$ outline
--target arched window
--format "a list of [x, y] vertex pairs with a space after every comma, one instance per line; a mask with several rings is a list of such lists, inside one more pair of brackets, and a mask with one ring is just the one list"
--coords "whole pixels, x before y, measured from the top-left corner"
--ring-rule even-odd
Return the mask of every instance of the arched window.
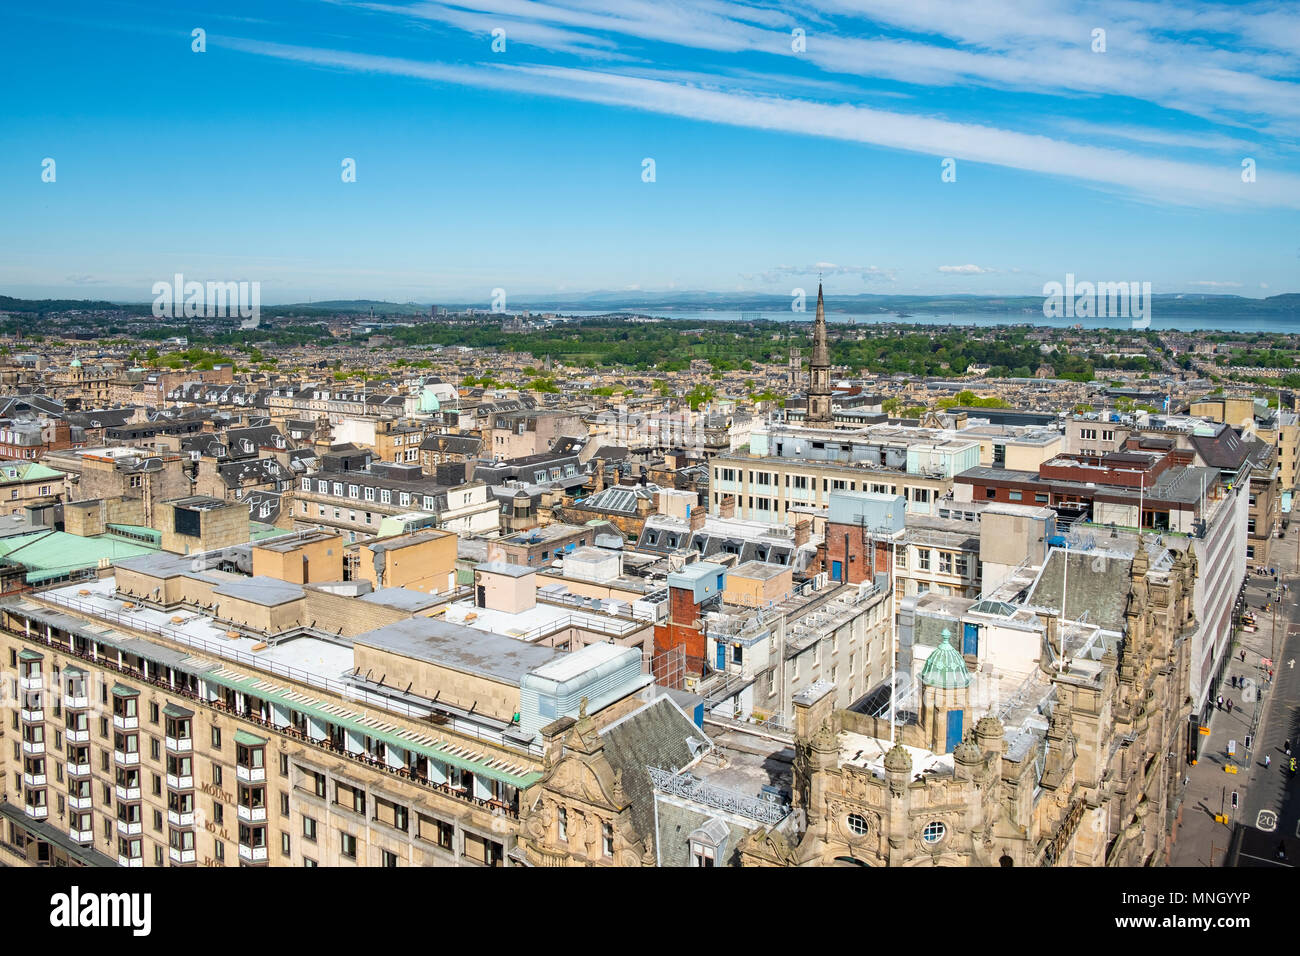
[[857, 835], [863, 835], [867, 833], [868, 829], [868, 824], [866, 819], [859, 814], [853, 813], [848, 815], [847, 822], [848, 827], [851, 832]]

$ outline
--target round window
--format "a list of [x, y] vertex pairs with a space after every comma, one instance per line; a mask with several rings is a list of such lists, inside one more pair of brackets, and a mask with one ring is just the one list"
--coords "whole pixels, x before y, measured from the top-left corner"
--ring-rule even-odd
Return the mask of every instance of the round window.
[[868, 829], [867, 819], [860, 815], [855, 813], [848, 815], [847, 822], [849, 828], [854, 834], [861, 835], [865, 834]]
[[922, 832], [922, 838], [926, 843], [933, 844], [942, 840], [946, 833], [946, 829], [943, 823], [937, 821], [933, 821], [925, 825]]

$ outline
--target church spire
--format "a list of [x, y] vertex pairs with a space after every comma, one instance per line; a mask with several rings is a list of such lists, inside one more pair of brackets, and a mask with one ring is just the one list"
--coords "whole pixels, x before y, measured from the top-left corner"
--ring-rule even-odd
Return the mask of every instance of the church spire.
[[814, 332], [814, 342], [810, 365], [814, 367], [821, 366], [829, 367], [830, 363], [825, 320], [823, 292], [821, 283], [819, 283]]
[[831, 400], [830, 375], [830, 359], [825, 318], [822, 285], [819, 279], [818, 294], [812, 353], [810, 361], [810, 378], [805, 423], [817, 427], [831, 427], [833, 423]]

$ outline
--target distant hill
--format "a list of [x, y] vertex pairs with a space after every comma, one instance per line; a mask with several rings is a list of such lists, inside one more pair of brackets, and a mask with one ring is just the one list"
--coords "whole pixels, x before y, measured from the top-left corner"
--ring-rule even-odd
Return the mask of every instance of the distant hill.
[[[733, 311], [784, 312], [790, 309], [791, 297], [785, 294], [712, 292], [708, 291], [650, 292], [609, 290], [565, 295], [539, 295], [511, 297], [509, 310], [610, 312], [659, 310], [678, 311]], [[1043, 296], [931, 295], [891, 295], [864, 293], [852, 295], [828, 295], [824, 298], [829, 311], [862, 314], [978, 312], [992, 314], [1012, 314], [1041, 311]], [[1300, 293], [1284, 293], [1260, 299], [1228, 294], [1153, 294], [1153, 308], [1159, 315], [1201, 315], [1300, 316]], [[337, 314], [374, 313], [376, 317], [427, 316], [430, 306], [426, 303], [402, 303], [363, 299], [262, 305], [263, 316], [305, 316], [322, 318]], [[48, 299], [34, 300], [0, 296], [0, 311], [31, 313], [120, 310], [135, 315], [151, 315], [151, 303], [117, 303], [101, 300]], [[468, 309], [487, 310], [489, 302], [439, 302], [452, 312]], [[811, 313], [815, 297], [815, 287], [806, 290], [806, 307]]]

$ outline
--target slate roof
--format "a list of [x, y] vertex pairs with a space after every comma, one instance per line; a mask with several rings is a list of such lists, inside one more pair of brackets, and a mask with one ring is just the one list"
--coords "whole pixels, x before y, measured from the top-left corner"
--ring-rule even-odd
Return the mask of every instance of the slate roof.
[[741, 866], [738, 847], [750, 831], [726, 819], [721, 815], [683, 806], [673, 802], [661, 801], [657, 809], [657, 822], [656, 845], [660, 867], [694, 867], [690, 849], [690, 835], [697, 830], [708, 826], [712, 828], [721, 827], [727, 832], [724, 858], [715, 861], [715, 865], [721, 867]]
[[461, 455], [467, 457], [473, 457], [479, 454], [482, 446], [482, 439], [477, 437], [464, 435], [431, 434], [425, 436], [420, 445], [420, 449], [443, 454]]
[[64, 417], [69, 424], [86, 428], [103, 428], [124, 425], [134, 416], [138, 409], [133, 406], [121, 408], [96, 409], [67, 413]]
[[291, 474], [275, 458], [256, 458], [228, 462], [218, 465], [216, 471], [227, 487], [234, 489], [250, 483], [259, 485], [291, 480]]
[[706, 748], [712, 743], [702, 730], [693, 723], [667, 695], [659, 697], [601, 731], [605, 757], [613, 769], [622, 771], [622, 786], [631, 804], [632, 823], [640, 836], [654, 836], [654, 790], [646, 767], [651, 766], [667, 770], [679, 770], [689, 765], [697, 758], [687, 740], [692, 737]]
[[1226, 424], [1221, 424], [1214, 436], [1191, 435], [1189, 440], [1206, 466], [1234, 471], [1244, 463], [1250, 452], [1249, 446], [1241, 440], [1236, 431]]

